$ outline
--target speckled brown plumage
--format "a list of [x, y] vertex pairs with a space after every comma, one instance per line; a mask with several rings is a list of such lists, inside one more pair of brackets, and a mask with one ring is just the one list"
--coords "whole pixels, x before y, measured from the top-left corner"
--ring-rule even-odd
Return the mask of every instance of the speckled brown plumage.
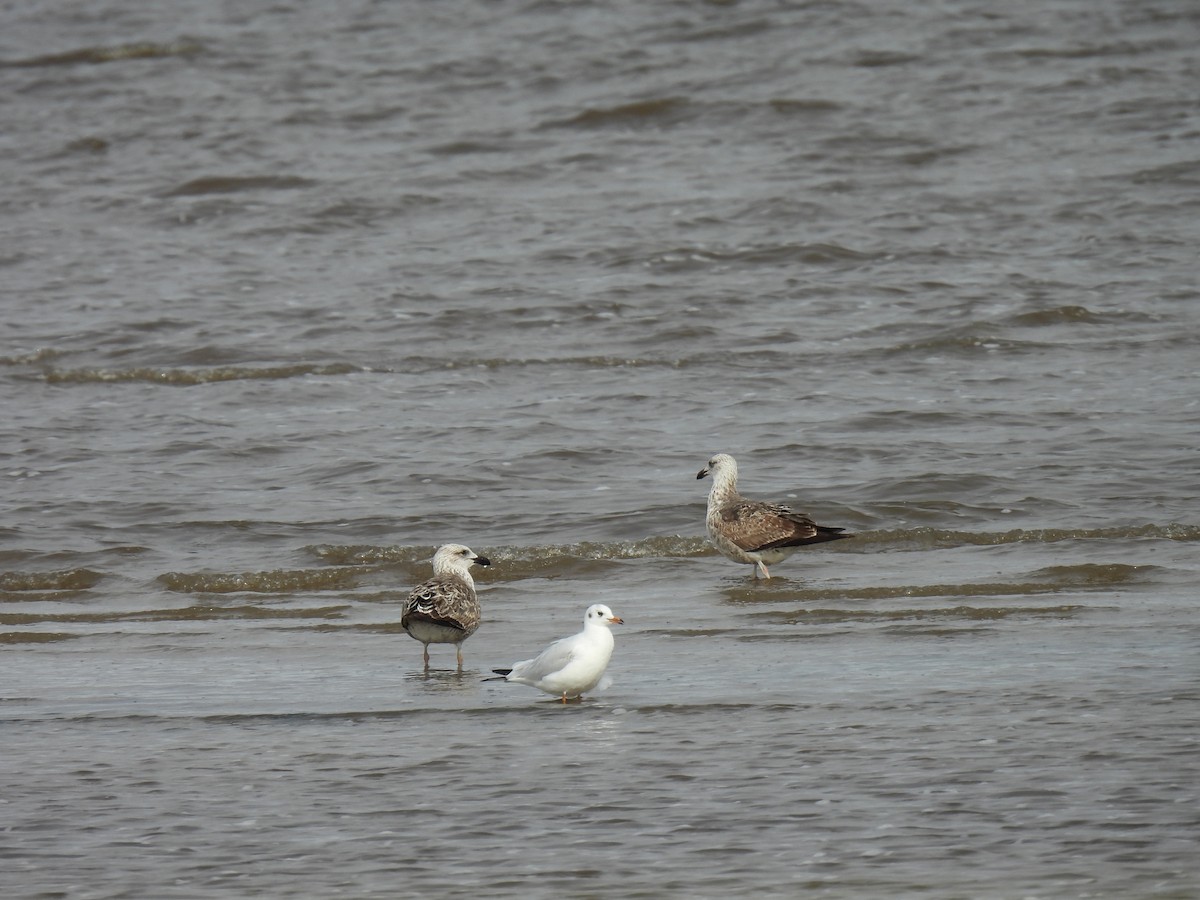
[[469, 569], [474, 564], [489, 566], [491, 560], [477, 555], [467, 547], [457, 544], [448, 544], [439, 548], [433, 559], [434, 577], [413, 589], [404, 603], [401, 614], [401, 625], [409, 635], [423, 644], [425, 668], [429, 666], [429, 643], [452, 643], [456, 645], [458, 667], [461, 671], [463, 661], [461, 645], [478, 627], [481, 621], [481, 609]]
[[786, 558], [802, 546], [851, 537], [842, 528], [818, 525], [806, 515], [792, 510], [786, 505], [756, 501], [741, 496], [736, 489], [738, 472], [736, 461], [729, 454], [716, 454], [697, 475], [698, 479], [711, 475], [713, 482], [708, 501], [706, 525], [710, 540], [716, 549], [731, 560], [755, 565], [755, 578], [760, 572], [765, 579], [771, 578], [766, 564], [773, 564]]

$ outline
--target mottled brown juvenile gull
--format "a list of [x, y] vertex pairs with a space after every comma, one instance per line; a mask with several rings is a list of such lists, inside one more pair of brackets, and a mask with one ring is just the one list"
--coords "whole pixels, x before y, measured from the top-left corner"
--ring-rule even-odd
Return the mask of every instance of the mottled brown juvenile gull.
[[489, 566], [491, 561], [461, 544], [446, 544], [439, 548], [433, 558], [433, 578], [415, 587], [402, 606], [401, 625], [409, 635], [423, 644], [425, 669], [429, 667], [429, 643], [452, 643], [456, 645], [458, 670], [463, 666], [462, 643], [480, 626], [481, 610], [469, 569], [474, 564]]
[[551, 644], [536, 657], [516, 663], [510, 668], [492, 670], [508, 681], [528, 685], [554, 695], [561, 695], [563, 703], [592, 689], [601, 681], [614, 648], [614, 638], [610, 629], [613, 624], [623, 624], [623, 620], [613, 614], [610, 608], [602, 604], [594, 604], [585, 611], [583, 631], [559, 640]]
[[755, 565], [755, 580], [760, 572], [765, 580], [771, 578], [767, 566], [782, 561], [802, 546], [851, 537], [842, 528], [817, 525], [805, 514], [793, 511], [786, 505], [756, 501], [741, 496], [736, 490], [738, 473], [737, 464], [732, 456], [722, 453], [714, 456], [697, 475], [697, 480], [711, 475], [713, 480], [708, 499], [706, 524], [711, 543], [722, 554], [733, 561]]

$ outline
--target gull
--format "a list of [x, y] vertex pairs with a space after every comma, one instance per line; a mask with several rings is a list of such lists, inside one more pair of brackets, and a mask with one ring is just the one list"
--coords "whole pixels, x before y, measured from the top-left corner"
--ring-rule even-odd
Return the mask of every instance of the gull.
[[590, 690], [600, 682], [612, 654], [615, 642], [610, 626], [624, 623], [621, 618], [613, 614], [610, 608], [602, 604], [593, 604], [585, 612], [583, 630], [577, 634], [555, 641], [534, 658], [515, 663], [511, 668], [492, 670], [507, 681], [531, 686], [551, 694], [560, 695], [564, 704], [571, 698], [581, 698], [582, 693]]
[[414, 588], [403, 605], [400, 625], [409, 635], [423, 644], [425, 669], [429, 668], [429, 643], [452, 643], [456, 645], [458, 669], [461, 673], [463, 664], [462, 643], [480, 626], [481, 610], [469, 569], [474, 564], [489, 566], [491, 561], [461, 544], [445, 544], [438, 549], [433, 558], [433, 578]]
[[733, 561], [755, 565], [754, 576], [756, 581], [760, 572], [765, 580], [771, 578], [766, 565], [782, 561], [802, 546], [851, 537], [842, 528], [817, 525], [805, 514], [793, 511], [785, 505], [757, 501], [742, 497], [736, 490], [738, 471], [736, 461], [729, 454], [721, 453], [712, 457], [695, 478], [701, 479], [711, 474], [713, 481], [708, 500], [706, 524], [710, 541], [719, 552]]

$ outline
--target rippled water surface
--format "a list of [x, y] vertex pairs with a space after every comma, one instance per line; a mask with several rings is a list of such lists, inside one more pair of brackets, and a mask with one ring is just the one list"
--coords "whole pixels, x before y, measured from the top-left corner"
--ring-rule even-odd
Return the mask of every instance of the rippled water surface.
[[[1185, 2], [936, 3], [913, 7], [826, 3], [131, 4], [24, 4], [0, 11], [0, 293], [0, 469], [6, 488], [0, 527], [0, 851], [6, 897], [454, 897], [1191, 898], [1200, 893], [1200, 613], [1200, 392], [1198, 12]], [[698, 469], [718, 450], [738, 457], [745, 494], [789, 503], [856, 537], [803, 550], [762, 581], [707, 548]], [[445, 541], [465, 542], [495, 562], [477, 576], [485, 617], [456, 673], [452, 648], [434, 646], [431, 672], [398, 624], [400, 601]], [[574, 630], [593, 601], [623, 616], [607, 689], [573, 705], [483, 676]]]

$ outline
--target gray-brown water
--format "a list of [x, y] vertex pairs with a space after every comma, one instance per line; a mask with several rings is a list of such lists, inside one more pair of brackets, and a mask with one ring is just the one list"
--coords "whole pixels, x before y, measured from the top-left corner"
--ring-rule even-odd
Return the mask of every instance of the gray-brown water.
[[[1200, 894], [1200, 590], [1200, 284], [1200, 18], [1192, 2], [632, 3], [52, 4], [39, 0], [0, 11], [0, 247], [3, 518], [0, 522], [0, 874], [6, 898], [449, 897], [1191, 898]], [[788, 501], [856, 538], [800, 552], [763, 583], [706, 548], [699, 467], [718, 450], [738, 456], [746, 495]], [[459, 675], [445, 646], [424, 675], [418, 645], [398, 630], [399, 602], [442, 541], [463, 541], [496, 563], [477, 577], [486, 615]], [[608, 690], [571, 705], [481, 676], [575, 630], [592, 601], [623, 615]]]

